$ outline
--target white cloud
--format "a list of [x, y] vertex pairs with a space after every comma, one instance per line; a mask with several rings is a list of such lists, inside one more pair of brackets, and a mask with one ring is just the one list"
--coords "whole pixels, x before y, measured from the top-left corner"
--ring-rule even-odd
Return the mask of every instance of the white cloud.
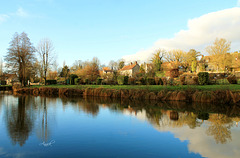
[[5, 14], [0, 14], [0, 23], [5, 21], [9, 16]]
[[[239, 127], [231, 127], [231, 135], [232, 139], [230, 142], [230, 140], [225, 144], [220, 144], [222, 143], [217, 144], [216, 141], [213, 136], [210, 136], [206, 134], [206, 132], [209, 126], [209, 122], [205, 121], [200, 127], [197, 127], [193, 129], [189, 128], [187, 125], [183, 126], [177, 126], [176, 122], [170, 120], [169, 116], [167, 114], [163, 114], [160, 120], [159, 119], [159, 124], [156, 124], [156, 122], [149, 120], [144, 109], [143, 111], [139, 111], [136, 113], [131, 113], [127, 111], [122, 112], [126, 115], [129, 115], [135, 117], [140, 120], [143, 121], [148, 121], [154, 128], [160, 132], [169, 132], [173, 133], [175, 138], [177, 138], [181, 141], [188, 141], [188, 149], [190, 153], [198, 153], [203, 157], [216, 158], [238, 158], [240, 154], [239, 145], [240, 147], [240, 141], [239, 134], [240, 130]], [[179, 113], [180, 118], [185, 113]]]
[[21, 8], [17, 8], [19, 9], [14, 13], [4, 14], [0, 14], [0, 23], [1, 23], [5, 21], [9, 18], [16, 16], [24, 18], [26, 17], [30, 17], [30, 16], [24, 9], [20, 7]]
[[154, 43], [152, 47], [148, 49], [137, 52], [136, 54], [125, 56], [123, 58], [128, 61], [131, 60], [139, 60], [144, 61], [148, 60], [151, 56], [155, 49], [159, 48], [163, 48], [168, 50], [171, 49], [182, 49], [186, 51], [193, 48], [204, 53], [205, 47], [213, 43], [216, 38], [226, 38], [227, 40], [232, 42], [232, 50], [240, 50], [240, 28], [239, 30], [240, 22], [240, 7], [236, 7], [219, 11], [206, 14], [202, 16], [189, 20], [187, 25], [189, 29], [185, 30], [181, 30], [175, 34], [173, 38], [167, 39], [160, 39]]
[[240, 0], [237, 1], [237, 6], [240, 6]]
[[16, 14], [17, 16], [24, 17], [28, 17], [29, 16], [27, 12], [22, 8], [21, 7], [17, 10]]

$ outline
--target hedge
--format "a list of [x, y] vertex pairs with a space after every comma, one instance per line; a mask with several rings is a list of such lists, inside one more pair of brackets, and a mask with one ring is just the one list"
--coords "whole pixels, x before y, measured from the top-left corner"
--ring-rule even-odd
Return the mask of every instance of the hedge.
[[207, 85], [209, 82], [209, 73], [207, 72], [199, 72], [198, 75], [198, 83], [201, 85]]
[[96, 81], [97, 85], [101, 85], [102, 84], [102, 80], [104, 79], [101, 78], [97, 78], [97, 83]]
[[70, 83], [71, 85], [75, 85], [76, 83], [75, 84], [75, 79], [79, 77], [75, 74], [71, 74], [70, 77]]
[[57, 80], [46, 80], [46, 85], [50, 85], [57, 84]]

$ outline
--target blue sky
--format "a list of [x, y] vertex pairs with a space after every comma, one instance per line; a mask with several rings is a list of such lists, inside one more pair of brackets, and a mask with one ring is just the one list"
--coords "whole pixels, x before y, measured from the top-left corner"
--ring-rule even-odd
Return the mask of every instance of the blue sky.
[[[238, 7], [237, 0], [198, 0], [193, 1], [185, 0], [131, 0], [9, 0], [0, 2], [0, 56], [4, 56], [14, 33], [26, 32], [36, 47], [41, 39], [46, 37], [52, 40], [58, 57], [57, 58], [60, 67], [65, 59], [67, 65], [71, 65], [76, 60], [90, 60], [94, 57], [98, 57], [102, 63], [107, 63], [111, 60], [121, 59], [123, 57], [127, 59], [129, 55], [149, 49], [160, 39], [172, 39], [180, 30], [188, 30], [188, 20], [197, 18], [207, 14], [231, 8]], [[135, 56], [131, 56], [131, 60], [134, 60]], [[209, 39], [212, 41], [215, 39]]]

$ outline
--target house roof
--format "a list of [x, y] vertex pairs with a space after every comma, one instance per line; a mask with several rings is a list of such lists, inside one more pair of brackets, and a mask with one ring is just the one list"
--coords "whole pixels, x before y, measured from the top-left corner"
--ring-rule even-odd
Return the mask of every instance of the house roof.
[[107, 70], [112, 70], [108, 67], [103, 67], [102, 70], [106, 71]]
[[113, 70], [111, 68], [107, 67], [103, 67], [102, 70], [106, 72], [113, 72]]
[[135, 63], [130, 65], [125, 66], [121, 69], [118, 71], [131, 70], [132, 69], [137, 65], [139, 64]]

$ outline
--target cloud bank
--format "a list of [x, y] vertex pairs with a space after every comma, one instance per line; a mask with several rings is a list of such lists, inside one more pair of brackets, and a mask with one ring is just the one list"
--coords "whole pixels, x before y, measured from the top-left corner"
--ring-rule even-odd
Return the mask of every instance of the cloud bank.
[[[240, 49], [240, 28], [239, 30], [240, 22], [240, 7], [235, 7], [233, 8], [227, 9], [215, 12], [209, 13], [193, 19], [188, 20], [187, 24], [188, 28], [187, 30], [181, 30], [175, 34], [173, 38], [167, 39], [160, 39], [154, 43], [152, 47], [148, 49], [137, 52], [136, 54], [125, 56], [122, 58], [128, 61], [138, 60], [143, 61], [148, 61], [151, 56], [157, 48], [163, 48], [168, 50], [173, 49], [182, 49], [186, 51], [193, 49], [192, 48], [202, 52], [203, 54], [207, 54], [203, 51], [205, 51], [206, 46], [211, 45], [216, 38], [224, 38], [232, 42], [231, 47], [233, 51]], [[240, 0], [238, 2], [240, 5]]]

